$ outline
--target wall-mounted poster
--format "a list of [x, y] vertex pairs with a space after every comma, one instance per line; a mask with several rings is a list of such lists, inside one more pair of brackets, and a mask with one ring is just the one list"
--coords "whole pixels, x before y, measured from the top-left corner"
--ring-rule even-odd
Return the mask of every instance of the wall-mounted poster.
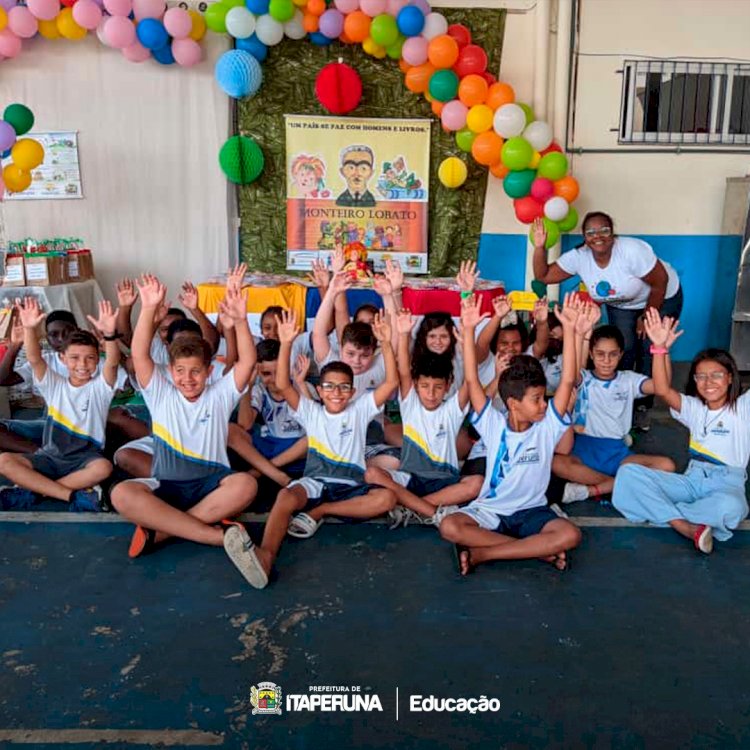
[[406, 272], [423, 273], [427, 272], [430, 120], [345, 118], [286, 115], [287, 194], [287, 268], [294, 270], [309, 269], [314, 258], [327, 259], [335, 249], [356, 241], [362, 243], [375, 270], [381, 270], [386, 259], [398, 260]]

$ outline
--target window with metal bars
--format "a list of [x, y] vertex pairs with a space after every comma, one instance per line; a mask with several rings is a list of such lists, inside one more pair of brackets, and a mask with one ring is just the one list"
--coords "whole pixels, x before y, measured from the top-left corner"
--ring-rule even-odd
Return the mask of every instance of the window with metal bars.
[[623, 72], [622, 101], [619, 134], [619, 143], [657, 144], [710, 144], [718, 146], [750, 146], [750, 64], [718, 63], [702, 61], [639, 61], [625, 61]]

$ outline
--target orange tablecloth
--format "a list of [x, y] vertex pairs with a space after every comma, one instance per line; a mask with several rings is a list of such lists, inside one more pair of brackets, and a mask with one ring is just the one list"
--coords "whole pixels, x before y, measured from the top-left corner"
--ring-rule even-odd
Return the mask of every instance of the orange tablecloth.
[[[296, 313], [298, 321], [305, 321], [305, 304], [307, 289], [303, 285], [292, 283], [287, 283], [272, 287], [244, 287], [247, 291], [247, 312], [259, 314], [270, 306], [277, 305]], [[225, 294], [225, 286], [220, 284], [203, 283], [198, 285], [199, 306], [206, 314], [219, 312], [219, 304]]]

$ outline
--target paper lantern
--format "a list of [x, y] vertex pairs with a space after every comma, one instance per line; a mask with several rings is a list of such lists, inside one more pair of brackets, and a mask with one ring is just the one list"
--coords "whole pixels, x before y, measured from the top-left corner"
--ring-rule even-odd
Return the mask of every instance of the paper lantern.
[[254, 140], [245, 136], [234, 136], [229, 138], [221, 148], [219, 156], [219, 162], [222, 170], [231, 182], [242, 185], [250, 184], [258, 178], [264, 168], [264, 157], [260, 148]]
[[466, 181], [468, 173], [467, 166], [460, 158], [451, 156], [445, 159], [441, 162], [438, 171], [438, 176], [442, 184], [446, 187], [452, 189], [459, 187]]
[[230, 50], [220, 55], [215, 68], [215, 78], [224, 92], [234, 98], [242, 98], [250, 96], [256, 93], [262, 84], [262, 69], [259, 63], [253, 55], [243, 50]]
[[317, 76], [315, 88], [317, 98], [323, 107], [333, 114], [345, 114], [351, 112], [359, 105], [362, 94], [362, 82], [358, 73], [351, 67], [345, 63], [332, 62], [323, 67]]

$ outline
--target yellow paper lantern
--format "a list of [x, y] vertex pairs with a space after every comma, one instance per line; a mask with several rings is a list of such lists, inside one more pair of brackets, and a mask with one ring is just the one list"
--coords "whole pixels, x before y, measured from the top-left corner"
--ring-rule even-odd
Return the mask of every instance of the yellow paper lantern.
[[473, 132], [479, 134], [491, 130], [493, 123], [494, 113], [490, 107], [484, 104], [473, 105], [469, 110], [467, 115], [466, 126]]
[[11, 150], [11, 156], [14, 164], [23, 170], [29, 171], [39, 166], [43, 162], [45, 153], [43, 148], [39, 142], [30, 138], [23, 138], [16, 141]]
[[454, 156], [444, 159], [441, 163], [438, 170], [438, 176], [441, 182], [445, 187], [453, 189], [460, 187], [466, 181], [468, 174], [467, 166], [460, 158]]
[[188, 12], [192, 20], [192, 27], [188, 37], [196, 41], [200, 41], [205, 36], [206, 30], [206, 23], [203, 17], [203, 15], [196, 11], [191, 9]]
[[78, 25], [74, 20], [72, 8], [66, 7], [59, 12], [56, 21], [58, 30], [63, 37], [70, 40], [77, 41], [83, 39], [87, 34], [87, 30]]
[[30, 172], [22, 169], [15, 164], [12, 163], [5, 166], [2, 173], [3, 180], [7, 189], [12, 192], [19, 193], [27, 189], [31, 184], [32, 180]]
[[0, 5], [0, 31], [6, 28], [8, 19], [7, 18], [7, 14], [4, 8]]
[[48, 39], [57, 39], [62, 38], [57, 26], [57, 18], [50, 20], [46, 20], [38, 19], [38, 30], [41, 36]]

